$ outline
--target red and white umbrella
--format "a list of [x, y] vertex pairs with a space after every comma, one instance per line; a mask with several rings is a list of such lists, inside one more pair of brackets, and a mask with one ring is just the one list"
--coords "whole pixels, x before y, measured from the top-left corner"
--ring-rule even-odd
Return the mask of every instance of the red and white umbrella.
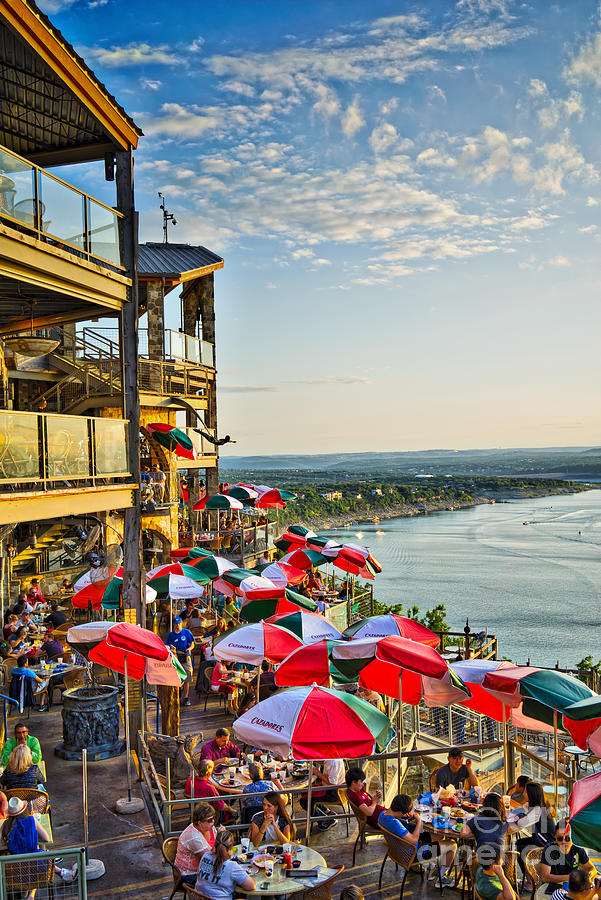
[[239, 510], [243, 509], [243, 503], [233, 496], [222, 494], [209, 495], [202, 498], [193, 505], [193, 510]]
[[327, 558], [320, 553], [314, 550], [298, 548], [285, 554], [279, 561], [282, 564], [290, 565], [299, 569], [306, 570], [324, 564], [328, 562]]
[[383, 751], [394, 735], [388, 718], [369, 703], [346, 693], [314, 685], [282, 690], [264, 700], [234, 721], [233, 729], [239, 739], [251, 746], [257, 746], [285, 757], [299, 760], [354, 759], [369, 756], [376, 751]]
[[344, 636], [353, 640], [370, 638], [378, 640], [381, 638], [393, 635], [401, 636], [436, 649], [439, 644], [439, 637], [429, 629], [415, 620], [392, 613], [368, 617], [352, 625], [344, 631]]
[[250, 592], [256, 591], [271, 592], [281, 590], [272, 582], [268, 579], [254, 573], [236, 568], [224, 572], [221, 576], [213, 581], [214, 588], [227, 596], [232, 596], [236, 595], [244, 597]]
[[261, 621], [261, 622], [242, 625], [216, 638], [213, 644], [214, 655], [219, 659], [234, 661], [258, 667], [265, 658], [273, 663], [279, 663], [296, 648], [302, 645], [302, 641], [293, 633], [277, 625]]
[[274, 562], [264, 567], [261, 571], [261, 576], [268, 579], [278, 587], [286, 587], [289, 585], [298, 585], [305, 581], [308, 577], [306, 572], [293, 566], [280, 562]]
[[338, 640], [342, 638], [341, 632], [321, 615], [304, 610], [300, 610], [293, 612], [287, 612], [274, 615], [265, 621], [283, 626], [298, 636], [304, 644], [310, 644], [325, 639]]

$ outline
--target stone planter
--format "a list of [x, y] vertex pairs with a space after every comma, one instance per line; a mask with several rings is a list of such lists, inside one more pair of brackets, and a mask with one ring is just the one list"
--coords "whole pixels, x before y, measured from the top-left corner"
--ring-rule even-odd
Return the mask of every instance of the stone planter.
[[63, 693], [63, 740], [55, 749], [55, 754], [63, 759], [78, 760], [82, 758], [82, 749], [86, 748], [88, 761], [104, 759], [120, 755], [125, 749], [125, 740], [119, 738], [120, 717], [117, 688], [107, 686], [87, 686], [73, 688]]

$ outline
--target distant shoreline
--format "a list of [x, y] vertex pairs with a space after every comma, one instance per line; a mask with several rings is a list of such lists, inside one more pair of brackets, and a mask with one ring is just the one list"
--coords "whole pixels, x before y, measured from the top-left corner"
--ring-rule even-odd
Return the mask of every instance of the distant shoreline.
[[[556, 485], [553, 491], [500, 492], [497, 497], [475, 497], [470, 501], [456, 501], [451, 504], [447, 501], [425, 501], [415, 504], [401, 504], [395, 507], [373, 508], [367, 513], [357, 516], [350, 516], [346, 514], [327, 516], [313, 516], [304, 523], [315, 530], [334, 530], [351, 525], [359, 525], [367, 523], [372, 523], [377, 520], [411, 517], [446, 511], [454, 511], [473, 507], [485, 504], [493, 504], [510, 500], [529, 499], [569, 494], [582, 493], [568, 488], [561, 490]], [[591, 487], [584, 490], [595, 489]]]

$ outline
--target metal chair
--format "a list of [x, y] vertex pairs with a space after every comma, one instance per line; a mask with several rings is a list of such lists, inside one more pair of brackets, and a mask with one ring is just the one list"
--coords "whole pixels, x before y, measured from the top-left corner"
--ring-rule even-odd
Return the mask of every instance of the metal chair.
[[354, 868], [357, 846], [359, 842], [362, 849], [365, 845], [365, 837], [369, 834], [382, 835], [382, 830], [379, 826], [375, 826], [368, 821], [366, 814], [351, 802], [348, 796], [348, 791], [344, 791], [347, 803], [356, 819], [358, 827], [358, 832], [357, 837], [353, 846], [353, 854], [352, 865]]
[[214, 670], [214, 666], [211, 668], [205, 668], [204, 676], [207, 680], [209, 685], [206, 691], [199, 693], [199, 698], [201, 697], [201, 693], [204, 693], [205, 699], [204, 711], [206, 712], [209, 697], [215, 696], [218, 700], [219, 705], [225, 710], [226, 706], [226, 699], [227, 695], [223, 692], [213, 691], [211, 685]]
[[312, 888], [310, 888], [303, 893], [303, 900], [331, 900], [332, 896], [332, 887], [337, 878], [341, 875], [345, 868], [342, 864], [335, 867], [336, 871], [324, 881], [320, 884]]
[[173, 889], [168, 900], [172, 900], [175, 894], [179, 892], [184, 894], [185, 892], [181, 874], [175, 865], [177, 851], [178, 837], [172, 837], [164, 840], [162, 846], [162, 853], [164, 858], [171, 868], [173, 879]]
[[526, 871], [532, 882], [531, 900], [533, 900], [536, 891], [542, 883], [542, 878], [541, 867], [543, 848], [538, 847], [530, 850], [527, 854], [524, 862]]
[[404, 891], [405, 883], [410, 869], [416, 859], [417, 851], [417, 846], [398, 836], [383, 827], [382, 826], [381, 831], [385, 839], [387, 849], [380, 869], [379, 878], [379, 889], [381, 889], [382, 883], [382, 878], [385, 865], [388, 858], [392, 859], [397, 865], [403, 867], [404, 873], [400, 888], [400, 900], [402, 900]]

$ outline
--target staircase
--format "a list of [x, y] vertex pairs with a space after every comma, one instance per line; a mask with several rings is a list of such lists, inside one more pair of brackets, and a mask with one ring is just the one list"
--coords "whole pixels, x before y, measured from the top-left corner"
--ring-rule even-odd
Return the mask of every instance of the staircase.
[[72, 526], [66, 525], [61, 522], [55, 522], [46, 527], [41, 532], [36, 534], [36, 542], [35, 547], [31, 547], [28, 541], [12, 561], [12, 570], [13, 576], [21, 576], [38, 572], [48, 568], [47, 559], [49, 550], [53, 549], [65, 536]]
[[44, 408], [48, 411], [63, 413], [76, 413], [80, 404], [90, 397], [119, 395], [121, 391], [121, 367], [118, 344], [97, 333], [91, 341], [89, 336], [69, 335], [69, 340], [74, 340], [72, 349], [61, 346], [49, 357], [58, 370], [65, 373], [65, 377], [50, 388], [33, 399], [34, 407], [47, 402]]

